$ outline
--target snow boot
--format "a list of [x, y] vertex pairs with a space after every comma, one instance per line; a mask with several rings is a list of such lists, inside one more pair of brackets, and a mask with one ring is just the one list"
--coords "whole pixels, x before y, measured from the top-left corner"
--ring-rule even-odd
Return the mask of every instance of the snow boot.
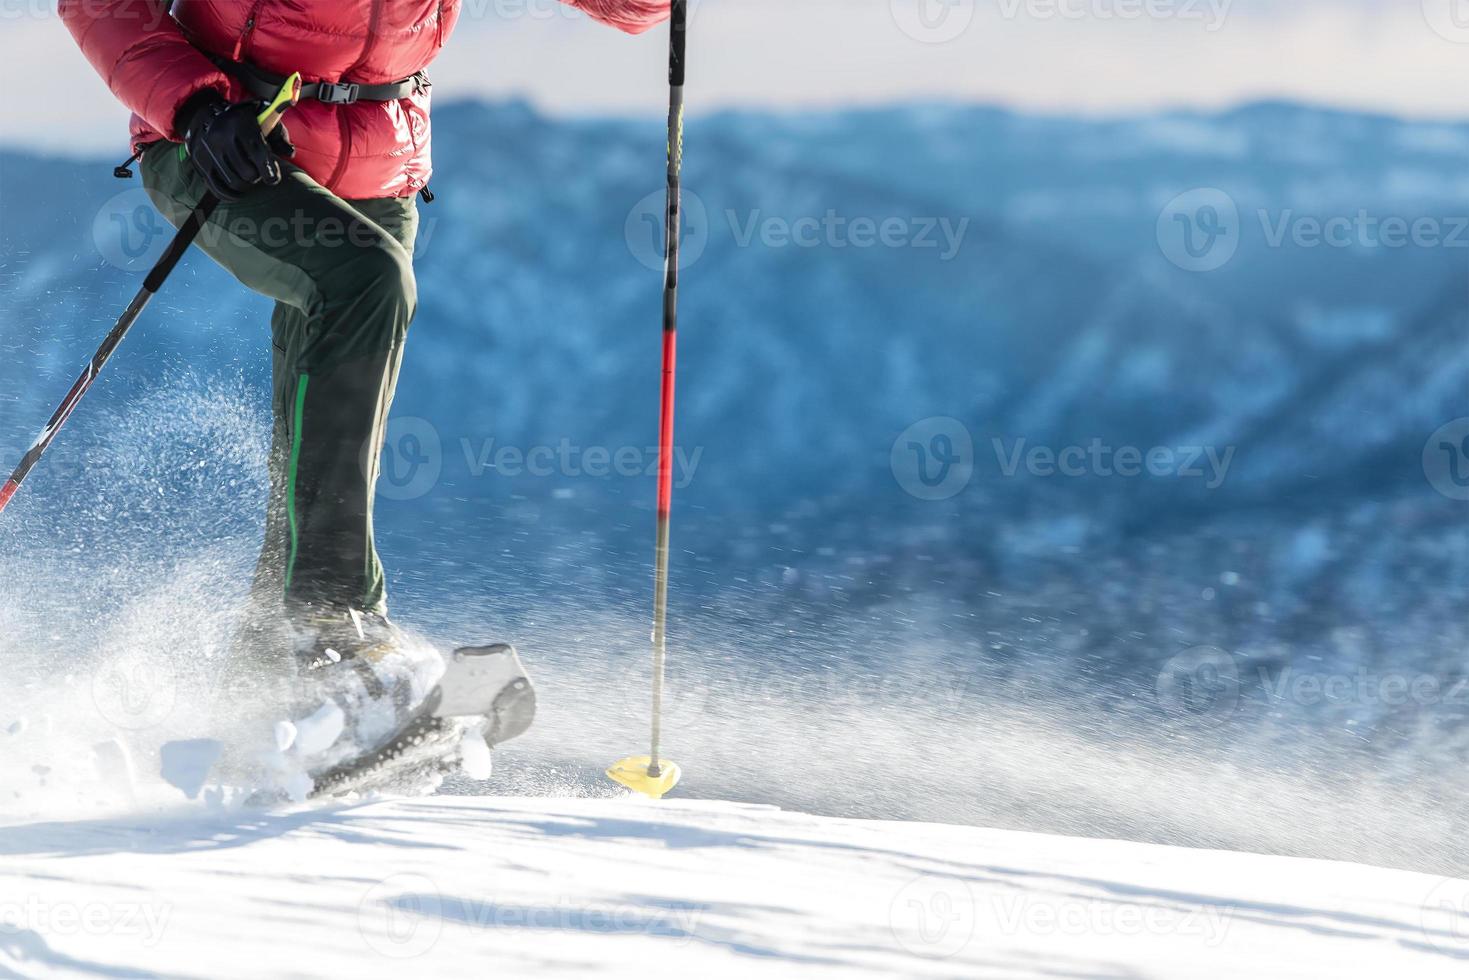
[[383, 615], [355, 610], [309, 610], [290, 617], [294, 634], [295, 688], [286, 706], [295, 734], [293, 741], [296, 754], [315, 771], [372, 752], [389, 742], [435, 708], [433, 701], [446, 668], [442, 655], [428, 644], [412, 639]]

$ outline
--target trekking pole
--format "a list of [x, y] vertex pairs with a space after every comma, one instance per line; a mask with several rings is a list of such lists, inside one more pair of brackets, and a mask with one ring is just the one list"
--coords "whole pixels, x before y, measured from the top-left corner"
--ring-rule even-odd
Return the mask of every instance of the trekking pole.
[[674, 446], [674, 413], [680, 232], [687, 0], [673, 0], [670, 40], [667, 200], [665, 227], [665, 282], [663, 308], [662, 376], [655, 560], [651, 749], [648, 756], [623, 759], [606, 771], [610, 779], [653, 798], [661, 798], [677, 785], [682, 773], [677, 764], [661, 757], [663, 691], [666, 660], [666, 632]]
[[[129, 305], [13, 473], [0, 488], [0, 514], [4, 511], [95, 381], [106, 364], [151, 301], [155, 297], [221, 202], [211, 192], [206, 192], [147, 276], [141, 289]], [[298, 101], [301, 88], [301, 75], [293, 74], [284, 84], [277, 95], [257, 117], [266, 136], [275, 129], [286, 111]]]

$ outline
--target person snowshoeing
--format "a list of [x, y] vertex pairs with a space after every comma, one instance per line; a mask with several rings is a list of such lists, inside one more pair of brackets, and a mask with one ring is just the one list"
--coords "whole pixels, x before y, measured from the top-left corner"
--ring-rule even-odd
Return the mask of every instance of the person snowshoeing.
[[[308, 671], [380, 656], [404, 646], [404, 636], [389, 619], [384, 573], [373, 539], [374, 490], [386, 425], [417, 299], [412, 260], [420, 195], [431, 201], [430, 66], [461, 18], [461, 0], [340, 0], [308, 4], [295, 1], [60, 0], [60, 18], [116, 96], [134, 113], [130, 137], [150, 197], [174, 226], [182, 223], [208, 191], [224, 201], [198, 240], [199, 246], [247, 287], [276, 301], [273, 317], [273, 430], [265, 533], [241, 646], [248, 657], [263, 659], [276, 652]], [[633, 34], [645, 31], [669, 17], [669, 0], [563, 0], [595, 19]], [[263, 137], [255, 116], [289, 74], [300, 71], [307, 84], [286, 125]]]

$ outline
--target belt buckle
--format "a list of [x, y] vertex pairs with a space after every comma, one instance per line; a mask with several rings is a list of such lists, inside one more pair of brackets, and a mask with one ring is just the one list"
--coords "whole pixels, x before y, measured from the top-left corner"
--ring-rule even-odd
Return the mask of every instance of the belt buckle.
[[353, 83], [332, 83], [322, 82], [319, 87], [317, 97], [320, 102], [334, 105], [355, 103], [359, 99], [360, 85]]

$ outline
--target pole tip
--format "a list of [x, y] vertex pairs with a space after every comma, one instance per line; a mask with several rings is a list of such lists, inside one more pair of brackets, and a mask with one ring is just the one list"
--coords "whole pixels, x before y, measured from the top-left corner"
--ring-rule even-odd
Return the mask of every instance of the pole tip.
[[677, 764], [665, 759], [655, 768], [649, 756], [638, 756], [621, 760], [607, 770], [607, 777], [625, 787], [654, 799], [661, 799], [677, 785], [681, 778], [681, 770]]

